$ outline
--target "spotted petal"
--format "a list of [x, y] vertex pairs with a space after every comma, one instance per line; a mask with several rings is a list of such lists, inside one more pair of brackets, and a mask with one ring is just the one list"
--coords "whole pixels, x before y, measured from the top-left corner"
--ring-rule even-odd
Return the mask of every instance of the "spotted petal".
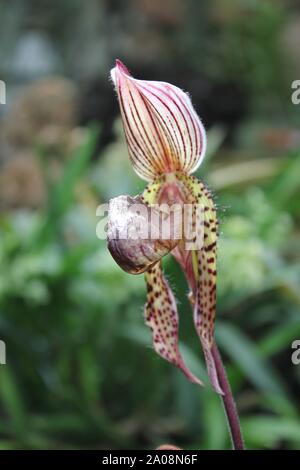
[[[191, 203], [195, 211], [190, 221], [195, 228], [195, 238], [197, 238], [197, 249], [190, 251], [186, 251], [182, 249], [182, 245], [178, 245], [172, 253], [179, 262], [184, 270], [192, 291], [192, 301], [194, 312], [194, 323], [201, 342], [206, 362], [209, 377], [212, 385], [217, 393], [221, 394], [223, 393], [219, 383], [214, 359], [212, 353], [212, 347], [214, 343], [214, 328], [216, 308], [216, 259], [217, 237], [217, 222], [216, 209], [212, 197], [210, 193], [203, 183], [194, 177], [181, 174], [176, 174], [179, 185], [185, 201]], [[202, 211], [197, 212], [196, 208], [200, 208]]]
[[196, 170], [204, 157], [206, 146], [206, 137], [204, 128], [192, 105], [191, 101], [188, 95], [176, 86], [163, 82], [139, 80], [133, 78], [123, 64], [117, 60], [115, 68], [111, 71], [111, 75], [118, 94], [122, 119], [130, 156], [134, 169], [140, 177], [148, 181], [152, 181], [158, 176], [169, 172], [180, 171], [190, 174]]
[[214, 327], [216, 303], [216, 259], [217, 223], [216, 210], [211, 195], [203, 183], [193, 176], [189, 176], [182, 173], [175, 173], [172, 178], [160, 177], [147, 186], [141, 198], [145, 204], [151, 205], [166, 198], [170, 201], [179, 197], [191, 210], [191, 217], [186, 218], [184, 224], [190, 224], [189, 230], [185, 230], [185, 234], [189, 234], [188, 239], [181, 240], [177, 246], [173, 248], [172, 254], [182, 267], [192, 291], [190, 297], [194, 311], [194, 321], [197, 332], [200, 339], [206, 362], [209, 377], [212, 385], [217, 393], [222, 394], [222, 390], [220, 386], [212, 353], [212, 347], [214, 343]]
[[201, 342], [211, 383], [217, 393], [222, 394], [223, 392], [220, 386], [217, 373], [214, 359], [212, 353], [212, 347], [214, 343], [214, 328], [216, 309], [216, 263], [217, 233], [218, 225], [215, 206], [210, 193], [203, 183], [199, 181], [194, 177], [190, 177], [190, 189], [196, 203], [202, 207], [203, 211], [203, 219], [201, 222], [203, 240], [203, 244], [201, 248], [193, 253], [193, 264], [196, 280], [196, 292], [194, 306], [194, 323]]
[[175, 298], [165, 278], [162, 273], [161, 263], [159, 262], [148, 270], [145, 274], [147, 285], [147, 302], [145, 308], [145, 316], [146, 324], [151, 328], [153, 337], [153, 345], [155, 350], [158, 354], [169, 362], [180, 368], [190, 381], [199, 385], [203, 385], [201, 381], [191, 373], [184, 363], [183, 359], [179, 351], [178, 340], [178, 316]]

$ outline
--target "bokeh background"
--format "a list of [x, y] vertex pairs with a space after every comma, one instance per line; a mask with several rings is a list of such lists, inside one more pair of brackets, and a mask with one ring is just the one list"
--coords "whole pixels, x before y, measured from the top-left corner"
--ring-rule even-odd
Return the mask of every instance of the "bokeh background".
[[[297, 0], [126, 0], [15, 0], [0, 3], [0, 77], [7, 85], [7, 104], [0, 107], [0, 337], [6, 344], [7, 365], [0, 365], [0, 449], [152, 448], [167, 442], [189, 449], [227, 449], [230, 445], [220, 399], [208, 387], [202, 390], [187, 382], [181, 373], [158, 357], [151, 348], [150, 334], [143, 322], [144, 278], [123, 273], [110, 257], [104, 242], [96, 239], [96, 207], [115, 195], [140, 193], [144, 186], [129, 166], [116, 97], [108, 75], [116, 57], [122, 59], [136, 77], [169, 81], [190, 92], [195, 106], [207, 127], [209, 144], [206, 160], [197, 173], [214, 192], [221, 224], [219, 249], [218, 302], [216, 334], [237, 402], [247, 447], [262, 449], [300, 449], [300, 366], [291, 364], [292, 341], [300, 338], [300, 258], [299, 254], [300, 194], [300, 107], [291, 103], [291, 82], [300, 78], [300, 6]], [[165, 267], [180, 304], [182, 351], [191, 369], [205, 379], [201, 349], [193, 328], [185, 281], [175, 262], [167, 258]]]

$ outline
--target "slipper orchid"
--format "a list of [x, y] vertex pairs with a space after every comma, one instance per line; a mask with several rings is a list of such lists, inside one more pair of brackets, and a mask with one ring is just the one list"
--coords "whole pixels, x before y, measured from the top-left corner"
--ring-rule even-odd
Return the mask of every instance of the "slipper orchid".
[[[154, 350], [162, 357], [182, 370], [189, 380], [202, 386], [202, 382], [191, 373], [185, 364], [179, 350], [178, 333], [178, 316], [175, 297], [162, 271], [161, 258], [170, 252], [182, 267], [191, 290], [190, 299], [193, 309], [194, 324], [201, 342], [211, 383], [217, 393], [222, 394], [212, 349], [214, 344], [214, 327], [216, 304], [216, 249], [218, 225], [215, 206], [210, 193], [203, 183], [191, 175], [199, 166], [204, 158], [206, 147], [206, 137], [205, 130], [187, 94], [175, 86], [164, 82], [138, 80], [132, 77], [125, 66], [118, 59], [111, 74], [118, 96], [125, 135], [133, 168], [140, 177], [149, 183], [142, 195], [135, 198], [122, 196], [111, 201], [109, 207], [108, 232], [108, 247], [112, 255], [119, 265], [128, 272], [136, 274], [144, 272], [147, 286], [147, 300], [145, 308], [145, 322], [152, 330]], [[184, 218], [172, 216], [160, 207], [168, 208], [174, 205], [182, 209], [187, 205], [190, 209], [188, 221], [189, 237], [181, 232]], [[156, 230], [156, 237], [149, 237], [149, 229], [160, 225], [159, 216], [169, 220], [172, 234], [168, 237], [161, 237], [160, 229]], [[129, 236], [121, 239], [116, 235], [125, 227], [129, 232], [138, 227], [144, 229], [144, 237]], [[152, 211], [150, 223], [147, 210], [153, 209], [155, 218]], [[135, 203], [144, 210], [135, 211]], [[196, 243], [201, 237], [201, 245]]]

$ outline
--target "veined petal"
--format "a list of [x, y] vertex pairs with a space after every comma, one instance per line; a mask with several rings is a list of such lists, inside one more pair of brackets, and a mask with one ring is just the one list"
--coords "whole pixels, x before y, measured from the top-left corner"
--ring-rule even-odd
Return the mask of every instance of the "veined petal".
[[201, 385], [203, 385], [201, 381], [191, 373], [184, 363], [182, 356], [180, 355], [178, 343], [178, 316], [175, 298], [167, 282], [162, 273], [161, 263], [159, 262], [148, 270], [145, 274], [147, 285], [147, 302], [145, 308], [145, 320], [147, 325], [151, 328], [153, 337], [153, 345], [155, 350], [158, 354], [169, 362], [180, 368], [182, 371], [191, 382]]
[[181, 171], [189, 174], [196, 170], [204, 156], [206, 148], [206, 136], [204, 128], [191, 103], [189, 96], [178, 87], [164, 82], [140, 80], [134, 79], [123, 64], [117, 60], [116, 67], [112, 70], [111, 75], [118, 94], [122, 119], [130, 156], [134, 169], [140, 177], [148, 181], [152, 181], [159, 175], [170, 172]]

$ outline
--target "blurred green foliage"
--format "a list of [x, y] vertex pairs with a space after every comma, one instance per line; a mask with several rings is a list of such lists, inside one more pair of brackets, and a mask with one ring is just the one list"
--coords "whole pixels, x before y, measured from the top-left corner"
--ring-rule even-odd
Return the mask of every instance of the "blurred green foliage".
[[[153, 447], [163, 442], [171, 442], [187, 448], [228, 448], [229, 444], [225, 420], [219, 398], [207, 387], [202, 390], [187, 382], [180, 372], [157, 357], [150, 347], [150, 333], [143, 324], [142, 307], [145, 300], [143, 276], [131, 276], [121, 271], [110, 256], [103, 241], [97, 239], [95, 233], [97, 221], [95, 210], [97, 203], [122, 192], [137, 193], [143, 185], [132, 173], [122, 138], [109, 146], [99, 161], [91, 163], [90, 158], [93, 151], [97, 130], [91, 129], [80, 149], [68, 161], [60, 180], [50, 188], [47, 207], [41, 212], [18, 211], [1, 216], [0, 277], [1, 337], [7, 344], [7, 366], [0, 366], [1, 448], [124, 448]], [[219, 345], [227, 360], [228, 373], [241, 415], [242, 425], [248, 448], [299, 448], [299, 369], [291, 363], [291, 343], [300, 333], [298, 284], [300, 272], [298, 225], [300, 216], [299, 205], [292, 203], [300, 197], [300, 186], [293, 178], [300, 161], [300, 153], [292, 153], [275, 169], [274, 176], [257, 185], [252, 181], [228, 185], [223, 177], [224, 190], [219, 189], [216, 196], [221, 222], [221, 237], [219, 245], [218, 318], [216, 332]], [[181, 335], [183, 352], [191, 368], [202, 376], [206, 377], [188, 303], [185, 299], [186, 285], [180, 270], [172, 260], [167, 259], [165, 268], [180, 301]], [[215, 171], [222, 172], [222, 164], [215, 168], [212, 155], [202, 178], [213, 181]], [[220, 154], [220, 133], [213, 130], [209, 136], [211, 149]]]
[[[21, 2], [0, 7], [5, 19], [1, 33], [1, 73], [9, 74], [12, 45], [22, 41], [24, 12], [32, 11], [28, 26], [44, 28], [62, 55], [65, 75], [80, 77], [99, 69], [106, 80], [108, 66], [115, 55], [125, 57], [131, 43], [133, 51], [127, 53], [132, 62], [177, 67], [192, 81], [204, 75], [211, 84], [233, 83], [233, 98], [239, 85], [247, 104], [227, 141], [227, 124], [209, 129], [207, 156], [197, 175], [215, 192], [221, 230], [218, 254], [218, 300], [216, 334], [239, 410], [247, 448], [300, 449], [300, 367], [291, 363], [292, 341], [300, 338], [300, 237], [300, 182], [299, 107], [292, 106], [290, 100], [290, 79], [298, 78], [288, 63], [289, 51], [283, 50], [282, 30], [294, 14], [281, 1], [233, 0], [205, 2], [189, 0], [186, 19], [175, 6], [171, 18], [158, 8], [147, 21], [134, 2], [76, 1], [73, 15], [74, 1], [54, 2]], [[179, 302], [181, 347], [189, 367], [208, 385], [202, 389], [190, 384], [180, 372], [157, 356], [152, 349], [150, 334], [143, 321], [145, 290], [143, 276], [132, 276], [122, 272], [108, 253], [105, 242], [96, 238], [96, 206], [119, 194], [138, 194], [145, 184], [136, 177], [129, 163], [120, 123], [116, 122], [116, 139], [95, 157], [97, 136], [101, 129], [87, 128], [85, 140], [77, 151], [65, 159], [64, 170], [55, 184], [49, 174], [49, 162], [44, 148], [35, 149], [47, 188], [47, 203], [36, 210], [23, 209], [2, 212], [0, 216], [0, 339], [6, 342], [7, 365], [0, 365], [0, 449], [89, 448], [112, 448], [125, 449], [150, 448], [168, 442], [187, 449], [226, 449], [230, 447], [226, 423], [219, 397], [210, 390], [199, 344], [193, 325], [185, 279], [172, 258], [165, 259], [165, 270]], [[214, 111], [226, 101], [226, 87], [221, 96], [210, 104]], [[124, 31], [119, 26], [124, 15]]]

